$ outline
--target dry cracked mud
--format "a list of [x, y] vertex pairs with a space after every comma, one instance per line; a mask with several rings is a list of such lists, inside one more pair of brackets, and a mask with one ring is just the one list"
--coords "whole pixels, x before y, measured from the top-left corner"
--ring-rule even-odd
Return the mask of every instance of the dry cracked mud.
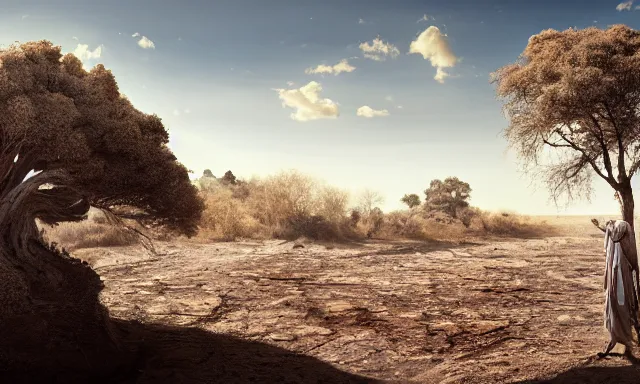
[[102, 299], [115, 318], [200, 329], [275, 346], [316, 358], [342, 371], [384, 381], [426, 383], [640, 383], [640, 367], [618, 355], [597, 362], [593, 357], [608, 342], [603, 323], [603, 241], [596, 229], [585, 226], [560, 236], [537, 239], [473, 239], [461, 244], [375, 241], [345, 245], [309, 244], [295, 250], [291, 242], [273, 241], [202, 244], [191, 242], [156, 243], [156, 256], [134, 247], [78, 250], [74, 255], [87, 260], [106, 282]]

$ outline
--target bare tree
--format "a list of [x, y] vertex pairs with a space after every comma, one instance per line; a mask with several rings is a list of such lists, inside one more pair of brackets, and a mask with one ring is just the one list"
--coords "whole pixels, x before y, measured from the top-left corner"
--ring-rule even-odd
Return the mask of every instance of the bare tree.
[[384, 197], [378, 192], [370, 189], [366, 189], [359, 195], [357, 203], [358, 210], [366, 217], [372, 213], [373, 209], [384, 203]]
[[[0, 51], [0, 350], [0, 366], [40, 373], [73, 372], [76, 377], [106, 377], [128, 360], [106, 310], [98, 299], [103, 286], [99, 277], [88, 265], [45, 243], [36, 224], [36, 219], [46, 224], [84, 220], [91, 205], [101, 209], [113, 218], [127, 217], [166, 227], [190, 235], [196, 232], [203, 205], [189, 179], [187, 169], [178, 162], [167, 146], [168, 134], [157, 116], [142, 113], [120, 94], [114, 76], [100, 64], [87, 73], [74, 55], [62, 56], [59, 48], [46, 41], [16, 45]], [[34, 170], [38, 174], [26, 179]]]
[[570, 29], [564, 31], [546, 30], [532, 37], [519, 60], [498, 70], [492, 79], [497, 85], [497, 94], [504, 102], [505, 110], [510, 123], [504, 134], [527, 166], [532, 166], [542, 171], [555, 201], [564, 195], [570, 201], [576, 198], [590, 197], [592, 176], [596, 175], [606, 181], [615, 191], [620, 200], [623, 219], [633, 225], [634, 207], [631, 179], [640, 166], [640, 33], [622, 25], [615, 25], [605, 30], [590, 28], [580, 30]]

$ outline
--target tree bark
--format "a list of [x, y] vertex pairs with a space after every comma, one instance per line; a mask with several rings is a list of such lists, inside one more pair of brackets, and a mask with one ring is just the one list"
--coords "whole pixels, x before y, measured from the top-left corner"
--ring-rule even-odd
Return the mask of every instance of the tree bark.
[[69, 179], [62, 170], [42, 173], [15, 185], [4, 184], [0, 198], [0, 379], [13, 378], [23, 382], [32, 379], [40, 381], [87, 382], [102, 381], [125, 367], [130, 358], [118, 341], [117, 331], [111, 324], [107, 310], [98, 300], [103, 285], [98, 275], [85, 263], [44, 243], [36, 223], [36, 218], [50, 224], [65, 221], [77, 221], [84, 218], [89, 208], [88, 202], [79, 192], [68, 186]]
[[634, 200], [633, 193], [630, 182], [623, 184], [618, 191], [620, 196], [621, 204], [621, 208], [623, 220], [627, 222], [634, 228]]

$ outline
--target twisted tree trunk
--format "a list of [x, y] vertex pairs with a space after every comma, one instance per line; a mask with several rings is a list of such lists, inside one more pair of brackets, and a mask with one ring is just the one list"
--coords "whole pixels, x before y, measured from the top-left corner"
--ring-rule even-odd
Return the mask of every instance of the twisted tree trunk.
[[53, 378], [67, 382], [94, 382], [91, 378], [105, 379], [122, 368], [129, 358], [119, 343], [116, 331], [111, 325], [107, 311], [98, 300], [103, 285], [98, 275], [85, 263], [44, 244], [35, 219], [51, 224], [63, 221], [77, 221], [84, 218], [89, 208], [89, 202], [77, 191], [70, 187], [68, 176], [62, 171], [46, 171], [22, 182], [29, 166], [18, 160], [7, 173], [4, 164], [0, 165], [0, 171], [6, 175], [0, 184], [0, 382], [4, 378], [34, 379], [53, 382]]

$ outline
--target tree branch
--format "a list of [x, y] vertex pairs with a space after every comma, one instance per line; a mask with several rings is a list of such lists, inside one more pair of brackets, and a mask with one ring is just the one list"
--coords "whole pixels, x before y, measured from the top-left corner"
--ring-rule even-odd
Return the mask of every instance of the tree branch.
[[590, 117], [595, 126], [598, 130], [600, 134], [599, 135], [595, 135], [600, 145], [601, 149], [603, 153], [603, 160], [605, 168], [609, 177], [614, 180], [612, 165], [608, 148], [604, 140], [604, 131], [601, 125], [593, 115], [590, 115]]
[[622, 133], [616, 123], [612, 113], [607, 103], [605, 101], [604, 105], [608, 115], [609, 115], [609, 119], [613, 126], [615, 131], [617, 141], [618, 149], [618, 179], [620, 183], [628, 181], [628, 176], [626, 173], [624, 161], [624, 155], [625, 151], [622, 139]]
[[557, 134], [566, 142], [568, 143], [570, 147], [582, 153], [585, 159], [592, 167], [597, 174], [602, 178], [608, 182], [611, 186], [615, 188], [617, 184], [612, 174], [609, 176], [605, 176], [599, 168], [593, 159], [592, 159], [587, 155], [586, 151], [578, 146], [559, 130], [556, 130]]

